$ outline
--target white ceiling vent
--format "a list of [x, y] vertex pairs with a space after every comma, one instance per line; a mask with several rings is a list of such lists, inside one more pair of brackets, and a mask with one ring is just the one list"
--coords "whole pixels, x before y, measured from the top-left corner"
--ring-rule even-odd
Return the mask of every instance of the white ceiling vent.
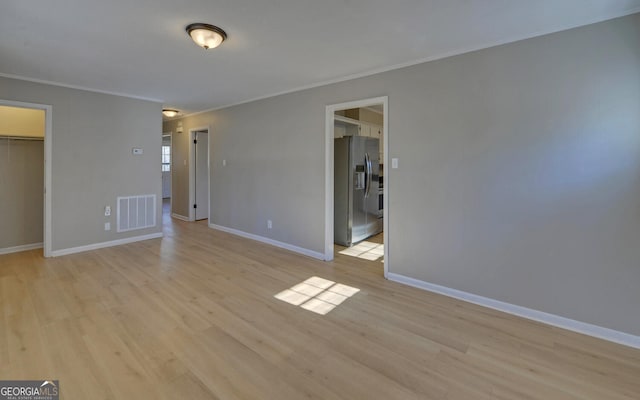
[[117, 197], [117, 232], [124, 232], [134, 230], [147, 228], [156, 226], [156, 195], [145, 195], [121, 197]]

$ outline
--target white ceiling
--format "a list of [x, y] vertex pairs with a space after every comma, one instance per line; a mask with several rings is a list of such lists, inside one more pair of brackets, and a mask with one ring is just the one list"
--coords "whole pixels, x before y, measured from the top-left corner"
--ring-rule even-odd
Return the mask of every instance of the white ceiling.
[[[261, 0], [66, 0], [46, 1], [2, 0], [0, 4], [0, 75], [17, 77], [161, 101], [168, 107], [175, 107], [186, 113], [210, 109], [365, 74], [574, 27], [640, 11], [640, 0]], [[183, 27], [194, 21], [216, 24], [228, 32], [228, 40], [215, 50], [203, 51], [189, 39]]]

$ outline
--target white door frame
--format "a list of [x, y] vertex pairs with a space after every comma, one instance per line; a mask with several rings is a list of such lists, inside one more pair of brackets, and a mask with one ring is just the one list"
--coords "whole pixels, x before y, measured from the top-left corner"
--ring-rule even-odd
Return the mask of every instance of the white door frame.
[[51, 198], [52, 188], [52, 106], [50, 105], [4, 100], [0, 100], [0, 105], [14, 107], [37, 109], [45, 111], [45, 125], [44, 148], [44, 228], [43, 226], [44, 234], [43, 242], [44, 252], [44, 257], [51, 257], [52, 249], [52, 202]]
[[173, 160], [174, 159], [173, 154], [173, 140], [172, 131], [167, 131], [169, 132], [163, 132], [162, 134], [163, 140], [164, 142], [164, 137], [169, 137], [170, 145], [170, 174], [169, 174], [171, 182], [170, 199], [170, 216], [173, 212], [173, 206], [172, 208], [173, 202], [173, 173], [174, 169]]
[[325, 126], [325, 246], [324, 257], [326, 261], [333, 260], [334, 256], [334, 139], [334, 115], [336, 111], [354, 108], [359, 108], [382, 104], [383, 108], [384, 158], [383, 162], [385, 166], [385, 179], [383, 189], [383, 230], [384, 252], [384, 276], [387, 277], [390, 265], [388, 217], [389, 215], [389, 187], [387, 178], [390, 174], [389, 167], [389, 157], [388, 100], [388, 96], [372, 98], [348, 102], [329, 105], [326, 106]]
[[201, 127], [195, 128], [189, 130], [189, 206], [189, 221], [195, 221], [195, 210], [193, 207], [196, 195], [195, 174], [196, 165], [195, 154], [195, 147], [193, 141], [195, 140], [197, 131], [198, 132], [206, 131], [208, 136], [207, 157], [207, 180], [209, 188], [208, 189], [208, 200], [207, 204], [208, 210], [208, 225], [210, 222], [211, 217], [210, 210], [210, 197], [211, 193], [210, 170], [210, 148], [211, 146], [210, 125]]

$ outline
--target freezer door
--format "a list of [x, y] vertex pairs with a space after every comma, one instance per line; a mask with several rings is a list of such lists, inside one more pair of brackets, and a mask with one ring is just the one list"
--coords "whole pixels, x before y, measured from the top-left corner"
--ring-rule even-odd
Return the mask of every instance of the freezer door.
[[351, 137], [343, 137], [334, 140], [334, 243], [346, 246], [351, 246], [352, 242], [351, 233], [351, 219], [353, 202], [351, 198], [353, 181], [352, 182], [351, 163], [350, 157], [351, 151]]

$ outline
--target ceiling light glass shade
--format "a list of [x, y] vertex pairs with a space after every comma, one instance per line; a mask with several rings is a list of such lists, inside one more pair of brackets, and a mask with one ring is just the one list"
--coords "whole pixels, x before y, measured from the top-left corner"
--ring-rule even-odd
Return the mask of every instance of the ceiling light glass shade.
[[226, 33], [221, 29], [212, 25], [201, 23], [195, 23], [187, 26], [186, 30], [194, 42], [205, 49], [212, 49], [219, 46], [227, 37]]
[[176, 117], [174, 116], [178, 115], [179, 111], [174, 109], [163, 109], [162, 111], [163, 115], [169, 118]]

